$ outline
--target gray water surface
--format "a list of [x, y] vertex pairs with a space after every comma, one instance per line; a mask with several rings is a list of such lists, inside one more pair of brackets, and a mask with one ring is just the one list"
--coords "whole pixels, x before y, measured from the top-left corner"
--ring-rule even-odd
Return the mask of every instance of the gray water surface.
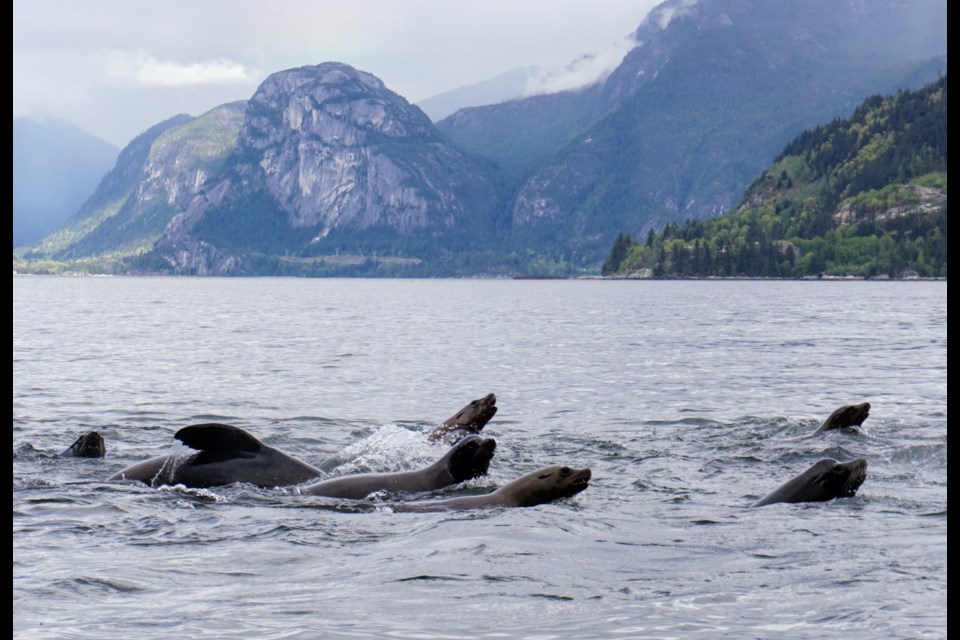
[[[15, 277], [13, 283], [13, 635], [18, 638], [774, 638], [944, 638], [947, 631], [947, 288], [945, 282], [685, 282], [92, 278]], [[331, 474], [418, 468], [442, 456], [446, 447], [426, 443], [425, 434], [469, 401], [496, 392], [500, 411], [483, 432], [499, 442], [488, 476], [424, 496], [375, 496], [364, 505], [242, 485], [205, 490], [105, 482], [112, 472], [170, 450], [177, 429], [197, 422], [226, 421]], [[386, 500], [434, 498], [489, 491], [538, 468], [557, 463], [593, 469], [591, 487], [574, 498], [526, 509], [414, 514], [390, 512]], [[744, 507], [823, 457], [868, 459], [868, 477], [856, 496], [823, 503]], [[859, 432], [807, 437], [837, 406], [867, 401], [873, 410]], [[108, 452], [103, 460], [63, 459], [54, 455], [92, 428], [105, 435]]]

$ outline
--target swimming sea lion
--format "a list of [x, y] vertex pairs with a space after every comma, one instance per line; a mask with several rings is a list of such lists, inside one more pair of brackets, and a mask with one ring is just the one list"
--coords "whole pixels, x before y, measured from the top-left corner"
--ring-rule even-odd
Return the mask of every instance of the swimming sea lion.
[[825, 501], [835, 498], [853, 496], [866, 478], [867, 460], [857, 459], [843, 463], [830, 459], [822, 459], [802, 473], [788, 481], [750, 506], [756, 507], [783, 502], [787, 503]]
[[[324, 475], [321, 471], [261, 442], [245, 431], [230, 425], [210, 423], [184, 427], [174, 437], [196, 451], [181, 456], [163, 455], [135, 464], [111, 476], [107, 481], [139, 480], [152, 486], [181, 484], [188, 487], [203, 488], [241, 482], [263, 487], [290, 486], [314, 480]], [[495, 441], [474, 435], [463, 439], [451, 448], [442, 459], [423, 469], [407, 472], [358, 474], [340, 477], [309, 485], [303, 489], [304, 493], [337, 497], [363, 497], [377, 490], [416, 491], [434, 490], [486, 473], [495, 448]]]
[[91, 431], [81, 436], [69, 447], [59, 454], [62, 457], [70, 457], [101, 458], [105, 456], [105, 445], [104, 440], [100, 434], [96, 431]]
[[319, 469], [295, 459], [280, 451], [262, 443], [250, 434], [234, 426], [215, 423], [208, 423], [189, 426], [179, 430], [174, 437], [196, 451], [180, 456], [163, 455], [135, 464], [111, 476], [107, 481], [138, 480], [154, 486], [162, 484], [182, 484], [189, 487], [203, 488], [242, 482], [262, 487], [273, 487], [299, 484], [323, 476]]
[[855, 427], [861, 425], [869, 415], [870, 404], [867, 402], [855, 405], [846, 405], [842, 406], [833, 412], [826, 420], [812, 435], [815, 435], [829, 430]]
[[389, 505], [396, 512], [427, 512], [451, 510], [481, 509], [503, 507], [526, 507], [538, 505], [578, 494], [587, 488], [591, 475], [590, 468], [578, 469], [558, 465], [541, 469], [526, 475], [489, 494], [459, 497], [444, 500], [403, 502]]
[[346, 475], [311, 484], [300, 489], [302, 494], [341, 498], [359, 499], [377, 491], [418, 492], [435, 490], [486, 474], [497, 444], [493, 439], [484, 439], [477, 435], [468, 435], [457, 443], [438, 461], [426, 467], [411, 471], [388, 473], [367, 473]]
[[494, 415], [497, 411], [495, 394], [491, 393], [484, 397], [471, 401], [457, 413], [432, 431], [428, 437], [429, 442], [443, 441], [452, 444], [467, 435], [479, 433]]

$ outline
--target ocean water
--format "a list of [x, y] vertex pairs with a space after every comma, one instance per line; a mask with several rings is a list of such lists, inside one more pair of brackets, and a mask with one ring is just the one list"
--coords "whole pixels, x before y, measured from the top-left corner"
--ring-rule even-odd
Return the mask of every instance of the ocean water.
[[[705, 282], [116, 278], [13, 277], [13, 636], [17, 638], [765, 638], [945, 638], [947, 633], [947, 287], [945, 282]], [[104, 481], [128, 464], [170, 451], [176, 429], [198, 422], [228, 422], [330, 474], [418, 468], [442, 456], [446, 447], [427, 443], [425, 434], [468, 402], [496, 392], [499, 411], [483, 432], [499, 443], [488, 476], [426, 495], [376, 496], [362, 503], [298, 495], [298, 491], [237, 485], [203, 490]], [[558, 463], [593, 469], [590, 488], [573, 498], [531, 508], [433, 513], [393, 513], [384, 502], [487, 492], [539, 467]], [[856, 496], [828, 502], [745, 507], [823, 457], [868, 459], [868, 477]], [[872, 413], [859, 431], [808, 437], [835, 408], [870, 401]], [[107, 456], [98, 460], [57, 457], [81, 433], [96, 429], [106, 438]]]

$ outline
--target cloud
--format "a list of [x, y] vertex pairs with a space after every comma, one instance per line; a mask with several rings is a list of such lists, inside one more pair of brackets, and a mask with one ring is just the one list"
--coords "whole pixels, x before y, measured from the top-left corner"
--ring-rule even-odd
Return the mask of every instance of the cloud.
[[692, 7], [697, 4], [697, 0], [681, 0], [671, 5], [665, 4], [654, 9], [650, 14], [653, 19], [656, 20], [661, 30], [666, 28], [674, 18], [688, 15], [692, 13]]
[[602, 52], [584, 55], [560, 68], [539, 68], [536, 74], [527, 80], [523, 95], [528, 96], [559, 92], [583, 87], [603, 79], [620, 64], [624, 56], [638, 44], [631, 38], [624, 38]]
[[105, 77], [110, 81], [147, 87], [179, 87], [218, 84], [250, 84], [261, 78], [262, 74], [241, 64], [225, 58], [218, 58], [185, 64], [160, 60], [142, 51], [133, 52], [113, 51], [105, 57]]

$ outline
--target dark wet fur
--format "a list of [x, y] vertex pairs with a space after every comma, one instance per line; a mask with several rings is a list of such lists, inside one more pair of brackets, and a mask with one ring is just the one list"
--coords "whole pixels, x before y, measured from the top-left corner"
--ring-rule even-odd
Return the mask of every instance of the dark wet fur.
[[106, 452], [104, 438], [96, 431], [91, 431], [81, 436], [69, 447], [59, 455], [66, 457], [101, 458], [105, 457]]
[[865, 402], [857, 405], [845, 405], [834, 411], [814, 433], [816, 434], [835, 429], [843, 429], [854, 428], [860, 426], [868, 416], [871, 407], [869, 403]]
[[480, 433], [485, 426], [497, 412], [496, 397], [492, 392], [484, 397], [471, 401], [457, 413], [431, 432], [428, 438], [432, 443], [441, 440], [452, 443], [467, 435]]
[[416, 470], [395, 472], [349, 474], [320, 481], [301, 488], [302, 494], [351, 499], [359, 499], [379, 491], [404, 492], [408, 493], [437, 490], [485, 474], [496, 448], [496, 441], [471, 434], [458, 442], [441, 458], [434, 463]]
[[250, 458], [264, 450], [264, 446], [253, 436], [239, 428], [229, 425], [217, 423], [207, 423], [188, 426], [181, 429], [173, 436], [185, 445], [200, 452], [190, 462], [195, 465], [211, 464], [237, 458]]
[[395, 511], [408, 512], [428, 512], [509, 507], [531, 507], [564, 498], [572, 497], [588, 488], [591, 477], [590, 468], [578, 469], [558, 465], [541, 469], [512, 482], [489, 494], [456, 497], [444, 500], [416, 501], [390, 504]]
[[490, 438], [481, 440], [472, 439], [464, 446], [458, 448], [451, 459], [449, 467], [451, 474], [458, 483], [470, 479], [476, 478], [486, 474], [496, 449], [496, 441]]
[[234, 426], [216, 423], [205, 423], [186, 427], [175, 433], [175, 438], [198, 452], [181, 456], [160, 456], [132, 465], [110, 477], [107, 481], [136, 480], [151, 484], [182, 484], [189, 487], [204, 488], [242, 482], [264, 487], [271, 487], [293, 485], [316, 479], [322, 475], [319, 470], [261, 442], [250, 434]]
[[815, 502], [854, 496], [866, 478], [868, 462], [862, 458], [843, 463], [830, 459], [822, 459], [802, 473], [788, 481], [750, 506], [756, 507], [777, 503]]

